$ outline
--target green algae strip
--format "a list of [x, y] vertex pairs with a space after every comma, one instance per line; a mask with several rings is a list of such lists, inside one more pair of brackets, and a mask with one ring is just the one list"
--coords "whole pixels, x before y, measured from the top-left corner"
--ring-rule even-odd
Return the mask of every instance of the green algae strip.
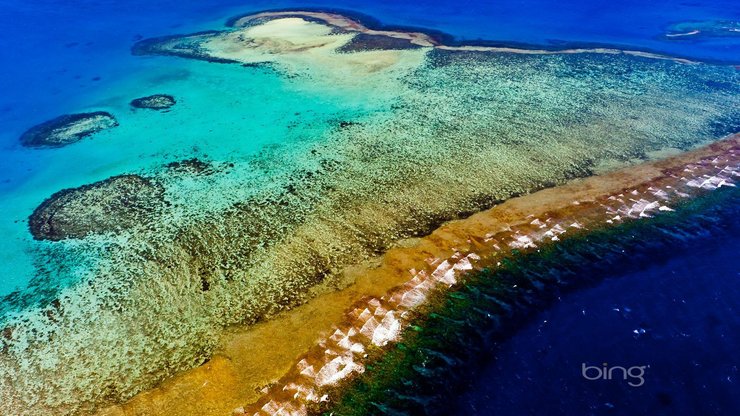
[[455, 393], [456, 384], [465, 380], [474, 370], [475, 362], [487, 353], [492, 345], [504, 339], [530, 316], [545, 307], [560, 294], [638, 269], [645, 264], [674, 256], [711, 238], [739, 231], [736, 219], [739, 214], [740, 192], [739, 188], [726, 188], [682, 203], [673, 211], [648, 220], [632, 222], [604, 229], [581, 232], [559, 243], [552, 243], [536, 251], [503, 259], [498, 267], [470, 274], [450, 292], [440, 293], [418, 312], [411, 326], [403, 333], [401, 341], [387, 348], [372, 351], [365, 371], [346, 387], [335, 392], [341, 398], [328, 409], [314, 408], [312, 413], [329, 415], [408, 414], [443, 414], [455, 410], [446, 408], [446, 399]]
[[[685, 64], [636, 56], [592, 53], [535, 55], [443, 50], [428, 47], [339, 53], [328, 47], [318, 53], [264, 49], [282, 37], [254, 24], [241, 34], [255, 37], [231, 52], [253, 59], [256, 46], [270, 68], [181, 61], [193, 80], [239, 91], [247, 105], [235, 107], [244, 114], [223, 111], [241, 98], [214, 93], [180, 97], [170, 113], [139, 111], [121, 116], [121, 125], [105, 134], [130, 161], [138, 158], [135, 145], [165, 138], [145, 166], [124, 164], [127, 170], [110, 176], [139, 175], [161, 188], [164, 202], [131, 220], [118, 221], [115, 212], [107, 212], [103, 227], [88, 229], [78, 223], [109, 206], [98, 202], [127, 200], [123, 193], [87, 203], [54, 200], [55, 191], [48, 192], [46, 206], [84, 208], [83, 214], [64, 218], [69, 234], [38, 234], [44, 240], [28, 242], [35, 274], [27, 290], [9, 295], [3, 302], [0, 378], [15, 382], [2, 384], [0, 410], [6, 413], [86, 412], [124, 401], [181, 371], [194, 368], [215, 355], [225, 328], [263, 321], [323, 293], [353, 283], [342, 280], [342, 269], [385, 252], [399, 239], [425, 235], [443, 223], [488, 208], [509, 198], [638, 162], [661, 150], [683, 151], [715, 140], [740, 126], [740, 76], [734, 68]], [[334, 33], [315, 22], [290, 21], [288, 26], [340, 48], [353, 37]], [[186, 38], [201, 53], [220, 54], [235, 38], [231, 32]], [[212, 166], [208, 176], [171, 168], [173, 162], [204, 157]], [[96, 140], [85, 140], [58, 151], [76, 151], [96, 149]], [[82, 184], [62, 194], [91, 197]], [[200, 114], [186, 111], [197, 101]], [[266, 145], [256, 151], [253, 140]], [[219, 134], [210, 135], [211, 122]]]

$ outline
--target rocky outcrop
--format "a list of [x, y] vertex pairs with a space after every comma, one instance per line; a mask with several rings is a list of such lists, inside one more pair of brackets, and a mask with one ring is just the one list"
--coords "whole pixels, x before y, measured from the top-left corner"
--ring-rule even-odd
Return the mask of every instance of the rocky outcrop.
[[118, 126], [118, 122], [110, 113], [99, 111], [100, 112], [83, 113], [64, 115], [53, 119], [35, 126], [26, 131], [20, 138], [22, 145], [29, 147], [61, 147], [78, 141], [88, 136], [107, 129]]
[[135, 108], [142, 109], [165, 110], [170, 108], [176, 104], [176, 100], [173, 96], [164, 94], [156, 94], [154, 95], [148, 96], [135, 99], [130, 102], [131, 106]]
[[57, 241], [70, 238], [82, 238], [91, 234], [118, 233], [148, 222], [164, 204], [164, 188], [158, 182], [136, 175], [120, 175], [98, 182], [76, 188], [62, 190], [54, 194], [37, 207], [29, 219], [30, 230], [34, 239]]

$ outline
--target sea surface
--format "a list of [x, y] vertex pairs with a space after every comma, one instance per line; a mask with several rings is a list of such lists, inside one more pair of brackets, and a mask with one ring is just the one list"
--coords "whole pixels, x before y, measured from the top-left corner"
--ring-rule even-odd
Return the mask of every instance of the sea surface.
[[[284, 203], [286, 225], [255, 221], [268, 237], [291, 233], [317, 216], [346, 212], [379, 184], [378, 199], [388, 204], [419, 198], [420, 224], [401, 232], [407, 218], [388, 225], [376, 246], [336, 254], [336, 264], [346, 265], [359, 252], [383, 251], [391, 240], [420, 234], [445, 220], [486, 207], [496, 201], [599, 171], [698, 146], [738, 129], [738, 70], [740, 66], [740, 2], [728, 0], [694, 1], [511, 1], [282, 1], [0, 0], [0, 236], [0, 300], [0, 324], [13, 318], [43, 331], [58, 322], [24, 316], [47, 306], [61, 293], [88, 309], [71, 310], [96, 325], [98, 309], [129, 304], [117, 297], [154, 283], [149, 275], [140, 278], [117, 262], [130, 257], [146, 265], [146, 248], [132, 254], [122, 251], [109, 264], [87, 254], [94, 251], [113, 252], [129, 240], [54, 243], [33, 241], [26, 219], [51, 194], [129, 172], [163, 178], [173, 203], [172, 228], [193, 225], [228, 236], [216, 248], [228, 251], [235, 228], [218, 216], [245, 201], [280, 199], [300, 172], [303, 183], [333, 175], [338, 164], [342, 182], [324, 182]], [[464, 387], [455, 406], [485, 414], [542, 414], [552, 405], [566, 413], [630, 414], [649, 403], [658, 415], [679, 409], [707, 409], [719, 414], [737, 403], [727, 391], [737, 386], [738, 362], [729, 362], [738, 346], [738, 235], [720, 234], [712, 243], [564, 297], [490, 352], [477, 377]], [[441, 55], [433, 67], [336, 89], [315, 75], [293, 76], [264, 67], [246, 67], [164, 56], [132, 56], [131, 47], [137, 41], [153, 37], [223, 29], [228, 17], [282, 8], [348, 10], [394, 28], [425, 28], [451, 44], [462, 42], [548, 49], [604, 46], [657, 53], [703, 62], [709, 66], [684, 67], [668, 62], [593, 55], [560, 57], [518, 56], [464, 63]], [[216, 327], [242, 322], [228, 311], [253, 308], [230, 288], [210, 304], [190, 294], [190, 283], [148, 299], [150, 307], [171, 296], [183, 296], [182, 307], [198, 315], [181, 328], [182, 344], [170, 345], [172, 360], [155, 358], [145, 340], [130, 350], [148, 356], [135, 367], [180, 370], [203, 362], [214, 348]], [[22, 148], [17, 138], [32, 126], [62, 114], [101, 110], [112, 112], [121, 126], [62, 149]], [[605, 362], [616, 365], [650, 365], [644, 387], [633, 391], [618, 383], [583, 382], [578, 365]], [[170, 176], [161, 166], [194, 157], [232, 167], [206, 180]], [[50, 372], [80, 349], [95, 357], [82, 328], [62, 355], [50, 349], [23, 369], [30, 374]], [[126, 321], [103, 336], [110, 364], [100, 374], [135, 373], [112, 347], [130, 329]], [[168, 113], [135, 111], [128, 104], [133, 98], [164, 92], [178, 98], [178, 104]], [[489, 143], [479, 133], [511, 127], [531, 141], [501, 140], [499, 153], [474, 150]], [[294, 269], [270, 264], [271, 241], [255, 239], [256, 259], [250, 266], [290, 275]], [[538, 151], [558, 158], [549, 177], [520, 168], [542, 160], [529, 157], [528, 147], [547, 142]], [[134, 375], [111, 390], [110, 397], [127, 397], [161, 379], [164, 369], [139, 386]], [[434, 191], [462, 183], [457, 211], [453, 195], [436, 199]], [[458, 154], [454, 139], [470, 142], [470, 160], [451, 160]], [[133, 331], [141, 335], [157, 318], [152, 306]], [[405, 178], [431, 183], [403, 195]], [[336, 132], [345, 126], [363, 139], [354, 144]], [[326, 275], [335, 265], [308, 264], [299, 265]], [[440, 168], [418, 170], [409, 162], [417, 159]], [[162, 322], [176, 321], [182, 311], [173, 307]], [[354, 224], [350, 228], [370, 240], [376, 235]], [[336, 252], [335, 240], [310, 237]], [[377, 181], [350, 181], [364, 174], [383, 176]], [[324, 207], [314, 196], [340, 195]], [[615, 136], [601, 141], [587, 139], [606, 130]], [[82, 287], [101, 298], [76, 298]], [[694, 401], [716, 395], [717, 407]], [[478, 79], [475, 71], [492, 69], [490, 78]], [[412, 128], [430, 118], [416, 138]], [[229, 283], [233, 277], [220, 269], [218, 277]], [[339, 226], [320, 224], [343, 237]], [[77, 394], [57, 385], [60, 396]], [[212, 262], [220, 265], [233, 261], [225, 256]], [[458, 78], [455, 69], [463, 67], [471, 70]], [[403, 173], [384, 176], [391, 166]], [[193, 240], [212, 241], [194, 232]], [[685, 35], [700, 27], [702, 36]], [[204, 261], [195, 268], [216, 267]], [[282, 292], [269, 295], [282, 302]], [[200, 308], [216, 311], [205, 317]], [[382, 143], [383, 134], [396, 135]], [[17, 348], [36, 348], [31, 342]]]

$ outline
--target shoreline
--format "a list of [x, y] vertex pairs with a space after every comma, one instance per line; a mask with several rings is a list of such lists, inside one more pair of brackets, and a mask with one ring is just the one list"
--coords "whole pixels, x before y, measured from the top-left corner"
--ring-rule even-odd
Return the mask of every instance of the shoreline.
[[[495, 234], [506, 233], [508, 247], [526, 250], [537, 246], [535, 235], [558, 238], [569, 227], [551, 227], [549, 236], [537, 226], [538, 217], [565, 218], [581, 213], [596, 212], [603, 222], [605, 204], [615, 204], [614, 194], [630, 188], [635, 200], [641, 195], [648, 194], [657, 200], [662, 198], [660, 190], [689, 177], [708, 175], [724, 162], [737, 162], [740, 152], [740, 135], [736, 134], [705, 147], [663, 160], [649, 162], [603, 175], [575, 180], [561, 186], [510, 199], [488, 210], [482, 211], [467, 218], [446, 223], [426, 237], [406, 241], [405, 245], [392, 248], [375, 263], [350, 266], [344, 270], [345, 281], [356, 281], [341, 290], [320, 295], [303, 304], [272, 319], [246, 328], [234, 327], [227, 331], [226, 340], [211, 360], [204, 365], [174, 376], [155, 389], [140, 393], [126, 403], [102, 410], [99, 415], [149, 414], [153, 415], [177, 413], [181, 415], [252, 414], [281, 404], [285, 408], [315, 403], [321, 400], [322, 384], [317, 388], [304, 384], [313, 379], [301, 374], [307, 363], [315, 367], [322, 359], [322, 351], [336, 349], [339, 341], [346, 338], [351, 326], [360, 323], [361, 308], [374, 305], [386, 312], [379, 321], [373, 336], [366, 339], [370, 348], [380, 347], [395, 340], [401, 328], [403, 318], [386, 319], [389, 310], [388, 301], [413, 306], [403, 300], [408, 282], [429, 282], [429, 276], [437, 276], [440, 287], [454, 283], [460, 274], [483, 266], [478, 259], [486, 259], [503, 247], [506, 240]], [[329, 377], [323, 386], [330, 387], [359, 371], [361, 363], [350, 361], [325, 373]], [[652, 215], [651, 211], [671, 209], [661, 203], [646, 203], [647, 196], [627, 207], [639, 218]], [[714, 174], [712, 179], [687, 185], [695, 189], [709, 189], [722, 183]], [[589, 221], [572, 223], [574, 231], [589, 225]], [[623, 201], [612, 207], [619, 216]], [[423, 303], [426, 295], [413, 297]], [[352, 343], [349, 348], [360, 348]]]

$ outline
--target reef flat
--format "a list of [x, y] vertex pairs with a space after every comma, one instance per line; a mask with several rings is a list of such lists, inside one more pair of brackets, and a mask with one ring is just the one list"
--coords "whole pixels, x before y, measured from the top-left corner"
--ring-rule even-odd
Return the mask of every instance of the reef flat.
[[115, 127], [119, 124], [112, 115], [106, 112], [97, 112], [64, 115], [40, 124], [29, 129], [20, 138], [21, 144], [28, 147], [62, 147], [76, 142], [84, 138], [104, 130]]
[[[39, 278], [21, 295], [6, 298], [0, 351], [0, 373], [2, 401], [0, 408], [4, 413], [82, 413], [123, 402], [180, 372], [197, 368], [223, 368], [217, 375], [225, 383], [253, 370], [261, 387], [278, 380], [317, 337], [310, 324], [303, 330], [274, 317], [284, 311], [359, 283], [368, 294], [385, 286], [344, 270], [376, 258], [406, 239], [428, 235], [447, 221], [463, 218], [515, 197], [644, 161], [669, 152], [687, 151], [735, 132], [740, 118], [738, 73], [734, 68], [690, 63], [680, 59], [611, 50], [519, 52], [482, 47], [446, 48], [426, 33], [394, 31], [391, 37], [416, 46], [401, 49], [396, 42], [367, 36], [390, 36], [342, 17], [298, 12], [241, 17], [224, 30], [143, 41], [134, 52], [172, 55], [200, 60], [192, 71], [238, 70], [256, 74], [266, 65], [279, 78], [284, 96], [298, 93], [333, 104], [333, 114], [318, 120], [316, 110], [280, 132], [287, 139], [256, 152], [208, 152], [211, 169], [178, 154], [176, 160], [193, 162], [148, 166], [145, 172], [131, 172], [161, 186], [161, 192], [142, 187], [125, 198], [97, 194], [112, 207], [132, 199], [159, 200], [156, 218], [143, 226], [115, 227], [115, 215], [104, 212], [104, 232], [74, 228], [75, 238], [38, 242], [33, 246]], [[230, 328], [271, 328], [272, 340], [291, 335], [295, 342], [284, 348], [267, 348], [251, 357], [263, 359], [272, 351], [283, 355], [266, 360], [272, 371], [253, 362], [231, 367], [230, 360], [217, 355]], [[183, 408], [182, 412], [230, 406], [229, 411], [257, 400], [247, 388], [230, 386], [223, 393], [242, 391], [235, 399], [205, 388], [203, 406]], [[81, 219], [94, 215], [97, 205], [85, 203], [88, 192], [74, 192], [61, 205]], [[235, 129], [229, 143], [246, 147], [256, 134]], [[620, 174], [641, 181], [661, 172], [654, 167]], [[346, 305], [340, 302], [334, 312], [321, 314], [330, 324], [341, 319]], [[192, 124], [218, 117], [223, 108], [214, 108]], [[429, 268], [425, 256], [402, 270]], [[74, 282], [60, 290], [48, 291], [47, 282]], [[136, 116], [173, 116], [180, 107], [170, 113], [132, 112]], [[535, 204], [525, 212], [501, 214], [525, 217], [540, 211]], [[296, 330], [275, 331], [272, 321]], [[279, 115], [300, 117], [287, 106]], [[548, 197], [566, 198], [563, 187]], [[288, 99], [276, 93], [272, 101]]]

